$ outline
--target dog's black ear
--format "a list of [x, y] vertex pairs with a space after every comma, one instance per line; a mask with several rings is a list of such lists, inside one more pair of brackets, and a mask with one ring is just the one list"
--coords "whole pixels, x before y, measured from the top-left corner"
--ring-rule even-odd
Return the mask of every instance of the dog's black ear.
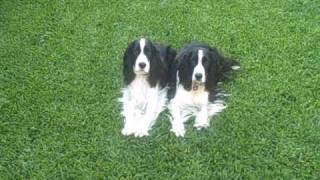
[[166, 56], [165, 60], [168, 68], [168, 74], [167, 78], [169, 85], [169, 87], [174, 87], [175, 85], [176, 80], [176, 75], [173, 75], [176, 73], [177, 69], [177, 64], [175, 60], [176, 54], [177, 54], [176, 50], [172, 48], [169, 46], [167, 46], [166, 51]]
[[176, 59], [178, 75], [179, 80], [178, 78], [179, 83], [183, 85], [184, 89], [190, 91], [192, 86], [192, 76], [193, 70], [190, 63], [191, 63], [190, 59], [192, 55], [192, 52], [184, 52], [180, 54], [179, 54]]
[[171, 47], [172, 46], [167, 46], [167, 54], [166, 58], [167, 64], [171, 65], [174, 61], [175, 58], [177, 54], [176, 50]]
[[207, 77], [205, 85], [207, 90], [210, 91], [214, 90], [216, 88], [218, 81], [219, 83], [220, 78], [222, 75], [222, 69], [223, 57], [218, 53], [216, 49], [210, 49], [208, 53], [209, 63], [209, 65], [207, 73]]
[[173, 98], [175, 94], [176, 90], [176, 86], [177, 80], [176, 74], [178, 69], [178, 61], [175, 59], [177, 54], [176, 50], [172, 48], [169, 46], [167, 50], [168, 54], [167, 56], [168, 72], [168, 85], [169, 89], [168, 92], [168, 96], [167, 96], [169, 100]]
[[135, 61], [136, 55], [135, 57], [134, 51], [134, 47], [135, 41], [129, 44], [124, 53], [123, 60], [123, 73], [124, 83], [125, 85], [129, 85], [134, 79], [135, 78], [135, 74], [133, 70], [133, 68]]
[[150, 74], [148, 78], [149, 83], [151, 87], [155, 87], [156, 86], [158, 82], [160, 82], [160, 86], [164, 86], [165, 81], [167, 76], [167, 68], [164, 62], [161, 60], [160, 51], [150, 42], [151, 53], [150, 61]]

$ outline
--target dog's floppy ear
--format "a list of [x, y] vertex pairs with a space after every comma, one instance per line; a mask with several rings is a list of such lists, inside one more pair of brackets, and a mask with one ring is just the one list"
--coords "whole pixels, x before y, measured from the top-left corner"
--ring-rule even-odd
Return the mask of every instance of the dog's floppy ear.
[[171, 48], [171, 46], [167, 46], [166, 51], [166, 58], [165, 58], [168, 69], [168, 74], [167, 78], [168, 78], [169, 87], [173, 87], [172, 88], [176, 86], [176, 74], [178, 66], [177, 62], [175, 58], [176, 58], [177, 53], [175, 49]]
[[206, 84], [205, 82], [206, 89], [210, 91], [215, 89], [215, 88], [217, 84], [221, 78], [222, 74], [222, 68], [223, 60], [224, 60], [222, 56], [218, 53], [216, 49], [213, 49], [211, 48], [208, 53], [209, 59], [209, 65], [207, 75]]
[[185, 51], [177, 56], [176, 60], [176, 64], [178, 72], [179, 83], [183, 85], [184, 89], [189, 90], [187, 91], [191, 90], [192, 82], [192, 76], [193, 70], [190, 63], [191, 63], [190, 59], [192, 55], [192, 52], [189, 52]]
[[167, 70], [167, 68], [164, 63], [161, 59], [159, 50], [150, 42], [151, 51], [150, 64], [150, 74], [148, 78], [149, 83], [151, 87], [155, 87], [160, 79], [160, 85], [163, 85], [161, 80], [166, 78]]
[[169, 65], [172, 64], [177, 54], [176, 50], [174, 49], [170, 46], [168, 46], [167, 49], [167, 57], [166, 58], [167, 62]]
[[137, 42], [135, 41], [129, 44], [124, 53], [123, 60], [123, 73], [124, 83], [125, 85], [129, 85], [133, 80], [135, 78], [135, 74], [133, 70], [133, 67], [135, 62], [135, 58], [136, 58], [133, 51], [134, 51], [134, 44]]

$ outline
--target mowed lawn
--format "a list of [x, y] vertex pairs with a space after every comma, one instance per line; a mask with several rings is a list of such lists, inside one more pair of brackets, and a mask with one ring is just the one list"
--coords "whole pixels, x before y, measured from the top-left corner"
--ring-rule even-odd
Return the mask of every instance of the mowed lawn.
[[[0, 0], [0, 179], [188, 179], [320, 179], [320, 2], [315, 0], [225, 1], [195, 1], [169, 0], [155, 1], [103, 0], [79, 1], [50, 0], [36, 1]], [[220, 114], [212, 119], [210, 129], [203, 131], [196, 131], [192, 126], [192, 120], [187, 125], [187, 135], [183, 138], [176, 138], [170, 131], [168, 111], [161, 114], [149, 137], [140, 138], [124, 137], [120, 132], [123, 124], [118, 101], [122, 84], [122, 55], [129, 41], [142, 36], [147, 37], [155, 41], [169, 43], [178, 49], [192, 40], [203, 41], [219, 48], [224, 55], [235, 58], [241, 63], [242, 69], [235, 75], [234, 79], [224, 84], [225, 90], [232, 95], [227, 100], [228, 108]]]

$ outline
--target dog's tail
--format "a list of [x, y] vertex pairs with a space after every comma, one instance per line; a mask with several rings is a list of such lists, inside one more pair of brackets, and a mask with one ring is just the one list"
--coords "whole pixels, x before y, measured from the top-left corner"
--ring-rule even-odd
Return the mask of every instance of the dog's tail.
[[240, 63], [237, 61], [233, 59], [229, 58], [224, 58], [224, 61], [222, 67], [223, 65], [223, 72], [227, 72], [233, 70], [239, 70], [240, 68]]
[[223, 79], [229, 79], [232, 71], [237, 70], [241, 69], [240, 68], [240, 63], [237, 61], [233, 59], [224, 57], [224, 59], [222, 63], [222, 66], [221, 70], [223, 75]]

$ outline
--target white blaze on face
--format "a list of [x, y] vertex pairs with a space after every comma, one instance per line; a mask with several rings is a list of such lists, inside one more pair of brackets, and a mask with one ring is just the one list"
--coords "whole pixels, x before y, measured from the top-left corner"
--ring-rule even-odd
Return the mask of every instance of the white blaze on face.
[[[144, 49], [146, 44], [146, 39], [142, 38], [142, 40], [141, 38], [139, 42], [140, 48], [140, 53], [137, 57], [134, 68], [135, 73], [138, 74], [145, 74], [149, 73], [150, 68], [150, 64], [147, 57], [144, 53]], [[143, 65], [144, 63], [144, 67], [140, 65]]]
[[203, 50], [198, 50], [198, 62], [194, 69], [192, 77], [193, 82], [194, 81], [198, 80], [196, 78], [196, 74], [201, 75], [202, 75], [201, 81], [200, 79], [199, 81], [203, 83], [204, 83], [206, 79], [205, 71], [204, 67], [202, 63], [203, 55], [204, 57], [203, 52]]

